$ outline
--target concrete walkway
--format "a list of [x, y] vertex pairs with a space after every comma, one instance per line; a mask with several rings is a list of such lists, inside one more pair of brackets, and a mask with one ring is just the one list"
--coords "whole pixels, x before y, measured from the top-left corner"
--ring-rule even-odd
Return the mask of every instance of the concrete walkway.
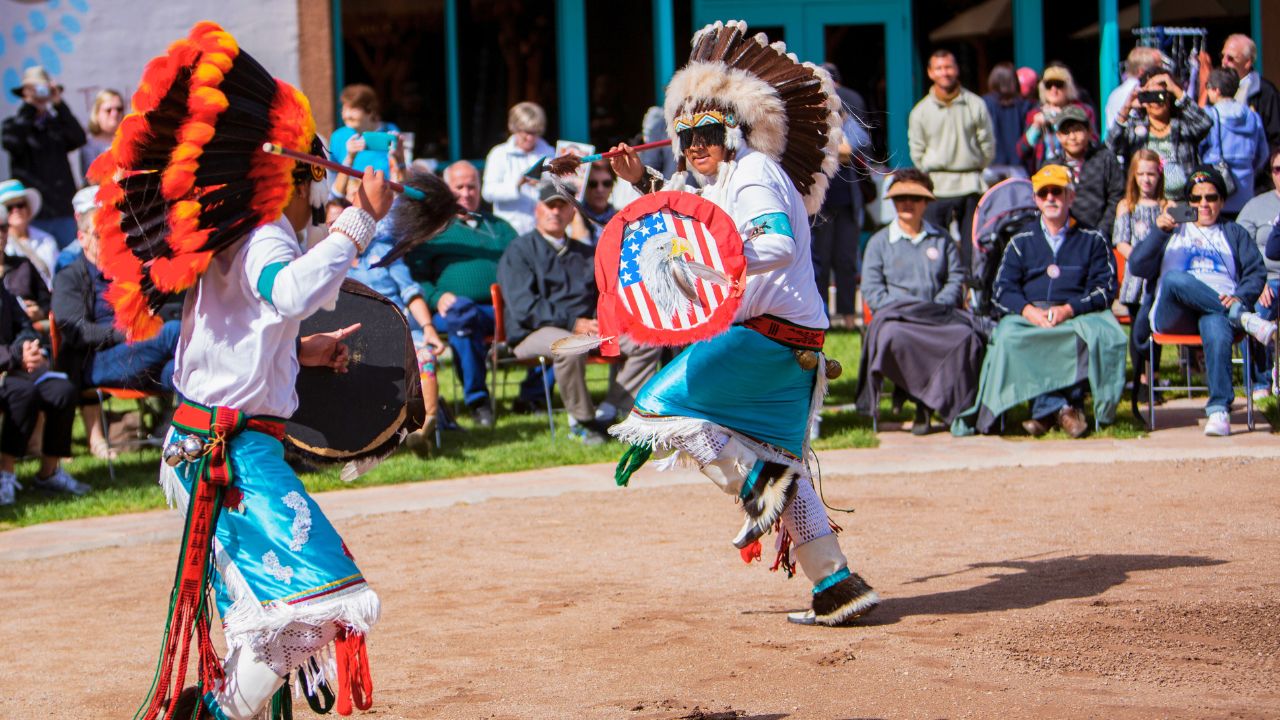
[[[1203, 399], [1174, 401], [1157, 412], [1159, 429], [1147, 438], [1128, 440], [1095, 439], [1050, 441], [1007, 440], [996, 437], [954, 438], [942, 432], [920, 439], [884, 422], [878, 448], [823, 451], [819, 457], [825, 477], [975, 470], [992, 468], [1203, 459], [1221, 457], [1280, 458], [1280, 443], [1259, 413], [1256, 432], [1246, 432], [1243, 410], [1233, 414], [1233, 429], [1239, 433], [1227, 438], [1206, 438], [1201, 431]], [[408, 484], [380, 486], [316, 494], [316, 500], [332, 520], [438, 508], [496, 499], [551, 497], [572, 492], [620, 492], [613, 483], [613, 464], [597, 464]], [[177, 512], [159, 511], [42, 524], [0, 533], [0, 562], [50, 557], [108, 547], [177, 539], [182, 531]], [[658, 473], [647, 467], [633, 477], [629, 492], [649, 487], [704, 483], [704, 477], [693, 471]]]

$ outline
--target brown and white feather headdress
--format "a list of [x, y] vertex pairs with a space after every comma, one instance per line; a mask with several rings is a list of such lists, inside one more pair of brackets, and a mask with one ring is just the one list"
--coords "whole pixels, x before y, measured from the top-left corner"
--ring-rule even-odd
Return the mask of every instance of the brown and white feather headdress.
[[[677, 137], [676, 120], [713, 109], [733, 114], [748, 146], [770, 157], [781, 166], [803, 196], [806, 210], [812, 216], [821, 206], [832, 174], [837, 170], [840, 133], [840, 103], [830, 76], [824, 69], [808, 62], [801, 63], [793, 53], [787, 53], [784, 42], [770, 42], [762, 32], [748, 38], [745, 21], [715, 22], [694, 35], [689, 63], [674, 75], [667, 87], [664, 111], [669, 137]], [[678, 142], [672, 148], [680, 159]]]

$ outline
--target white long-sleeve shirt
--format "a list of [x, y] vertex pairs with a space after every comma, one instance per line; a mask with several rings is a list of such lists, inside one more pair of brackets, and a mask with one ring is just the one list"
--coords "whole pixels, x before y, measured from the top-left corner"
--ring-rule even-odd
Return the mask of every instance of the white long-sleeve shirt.
[[739, 150], [732, 166], [699, 192], [702, 196], [723, 208], [733, 219], [743, 239], [748, 275], [742, 301], [735, 320], [740, 321], [767, 314], [810, 328], [823, 329], [829, 327], [825, 306], [814, 279], [809, 221], [802, 196], [779, 165], [762, 153], [744, 147]]
[[[342, 234], [331, 234], [304, 253], [288, 220], [283, 217], [253, 230], [237, 246], [217, 253], [184, 302], [181, 338], [177, 347], [174, 383], [181, 396], [204, 405], [232, 407], [252, 415], [265, 415], [287, 418], [297, 409], [296, 378], [299, 367], [295, 345], [302, 320], [335, 301], [342, 282], [357, 252], [354, 243]], [[265, 298], [259, 282], [267, 268], [276, 273]]]
[[534, 230], [534, 209], [537, 202], [537, 185], [522, 182], [524, 174], [541, 158], [552, 158], [555, 150], [540, 137], [530, 152], [523, 152], [516, 147], [514, 138], [510, 137], [507, 141], [494, 147], [486, 158], [481, 191], [483, 199], [493, 204], [493, 213], [507, 222], [521, 235]]

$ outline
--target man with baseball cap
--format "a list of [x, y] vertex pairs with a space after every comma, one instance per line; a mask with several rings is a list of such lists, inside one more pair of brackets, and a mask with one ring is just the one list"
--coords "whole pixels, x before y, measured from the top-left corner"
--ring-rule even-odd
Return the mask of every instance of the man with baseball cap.
[[12, 175], [28, 187], [38, 190], [43, 198], [43, 207], [34, 217], [33, 224], [57, 238], [58, 247], [64, 247], [75, 239], [77, 230], [70, 201], [77, 189], [68, 159], [68, 153], [86, 144], [85, 132], [62, 98], [62, 86], [55, 84], [43, 67], [33, 66], [24, 71], [19, 88], [11, 88], [11, 92], [23, 101], [16, 115], [5, 119], [0, 127], [0, 140], [10, 157]]
[[1070, 212], [1075, 219], [1100, 232], [1109, 239], [1112, 231], [1117, 203], [1124, 197], [1125, 177], [1116, 155], [1093, 142], [1089, 118], [1083, 109], [1076, 105], [1067, 105], [1054, 122], [1054, 129], [1063, 154], [1058, 163], [1067, 168], [1076, 191]]
[[1082, 406], [1086, 389], [1091, 389], [1098, 422], [1111, 422], [1123, 388], [1126, 336], [1109, 311], [1117, 287], [1111, 247], [1101, 233], [1071, 219], [1070, 213], [1076, 192], [1069, 169], [1061, 165], [1047, 165], [1031, 177], [1040, 219], [1031, 228], [1014, 236], [1006, 248], [994, 285], [994, 302], [1007, 316], [1000, 321], [984, 364], [979, 400], [979, 431], [1017, 402], [1031, 399], [1031, 417], [1022, 426], [1031, 435], [1040, 436], [1057, 424], [1072, 438], [1081, 437], [1090, 429]]
[[518, 359], [554, 358], [555, 375], [560, 395], [570, 419], [570, 435], [588, 445], [600, 445], [607, 440], [604, 430], [619, 413], [629, 412], [637, 392], [656, 372], [662, 348], [642, 346], [625, 338], [618, 338], [623, 360], [601, 407], [613, 408], [597, 421], [597, 412], [584, 379], [588, 354], [554, 356], [551, 344], [575, 334], [596, 334], [599, 328], [595, 318], [597, 299], [593, 246], [567, 238], [566, 231], [577, 210], [560, 186], [546, 179], [538, 185], [538, 201], [534, 209], [535, 229], [512, 240], [499, 261], [497, 277], [504, 299], [504, 322], [508, 342]]

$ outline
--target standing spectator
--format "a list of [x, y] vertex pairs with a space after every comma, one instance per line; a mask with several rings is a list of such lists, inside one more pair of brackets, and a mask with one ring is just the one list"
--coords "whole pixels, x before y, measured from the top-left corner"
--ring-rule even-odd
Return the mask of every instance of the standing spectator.
[[39, 192], [44, 200], [43, 206], [33, 217], [32, 224], [53, 236], [60, 248], [75, 240], [76, 230], [71, 201], [77, 187], [67, 155], [86, 144], [85, 132], [62, 98], [62, 86], [56, 85], [42, 66], [32, 66], [23, 71], [21, 86], [11, 91], [24, 100], [16, 115], [5, 119], [0, 127], [0, 141], [10, 156], [11, 171], [16, 179]]
[[1018, 68], [1016, 72], [1022, 96], [1033, 104], [1039, 102], [1037, 89], [1039, 81], [1039, 74], [1035, 69], [1024, 66]]
[[[1135, 246], [1147, 238], [1157, 218], [1171, 202], [1165, 198], [1160, 156], [1151, 149], [1141, 149], [1134, 154], [1129, 168], [1124, 197], [1117, 203], [1111, 239], [1114, 247], [1127, 262]], [[1134, 367], [1142, 367], [1147, 362], [1150, 333], [1150, 296], [1144, 279], [1127, 272], [1116, 299], [1127, 308], [1131, 323], [1129, 350]], [[1161, 347], [1156, 346], [1156, 368], [1148, 369], [1141, 374], [1140, 381], [1146, 384], [1158, 369]], [[1133, 389], [1137, 397], [1147, 397], [1142, 386]]]
[[1071, 213], [1073, 217], [1109, 237], [1114, 222], [1116, 206], [1124, 196], [1124, 174], [1113, 152], [1094, 143], [1087, 113], [1079, 105], [1069, 105], [1059, 114], [1055, 124], [1055, 138], [1062, 151], [1060, 163], [1070, 171], [1076, 191]]
[[[516, 358], [553, 357], [560, 395], [568, 412], [571, 436], [591, 446], [607, 441], [585, 382], [586, 354], [553, 356], [551, 344], [574, 333], [598, 333], [598, 322], [594, 319], [597, 299], [593, 266], [593, 247], [567, 238], [565, 232], [576, 210], [550, 181], [539, 184], [535, 229], [514, 239], [499, 261], [498, 278], [506, 304], [505, 326]], [[622, 364], [601, 406], [608, 424], [620, 413], [630, 412], [636, 393], [655, 374], [662, 348], [643, 346], [620, 337]]]
[[534, 227], [534, 207], [538, 201], [538, 180], [526, 177], [525, 173], [541, 158], [550, 158], [555, 151], [542, 137], [546, 129], [546, 114], [542, 107], [536, 103], [526, 101], [517, 104], [508, 111], [508, 129], [511, 134], [507, 141], [494, 147], [487, 156], [483, 175], [482, 197], [493, 205], [494, 214], [508, 223], [520, 234], [530, 233]]
[[[1114, 153], [1124, 158], [1127, 164], [1137, 150], [1145, 147], [1156, 151], [1162, 161], [1166, 197], [1172, 200], [1180, 199], [1185, 193], [1186, 178], [1199, 161], [1199, 145], [1211, 129], [1212, 119], [1186, 95], [1178, 83], [1163, 69], [1153, 68], [1144, 73], [1140, 86], [1131, 92], [1124, 111], [1119, 114], [1109, 130], [1107, 143]], [[1145, 113], [1145, 121], [1134, 116], [1137, 112]]]
[[1209, 396], [1205, 409], [1208, 418], [1203, 434], [1222, 437], [1230, 434], [1229, 412], [1235, 394], [1232, 385], [1231, 349], [1235, 329], [1243, 329], [1261, 343], [1272, 345], [1277, 326], [1250, 311], [1266, 284], [1266, 268], [1253, 238], [1242, 227], [1231, 221], [1219, 222], [1225, 196], [1225, 181], [1215, 169], [1206, 165], [1194, 169], [1187, 184], [1186, 199], [1197, 211], [1196, 221], [1178, 224], [1166, 210], [1158, 218], [1147, 239], [1137, 246], [1130, 257], [1129, 271], [1156, 285], [1151, 314], [1152, 331], [1164, 333], [1199, 334], [1202, 339]]
[[[1280, 214], [1280, 148], [1271, 151], [1266, 171], [1259, 176], [1270, 179], [1273, 185], [1246, 203], [1236, 220], [1254, 239], [1260, 250], [1264, 252], [1264, 259], [1267, 270], [1267, 282], [1258, 299], [1256, 310], [1264, 320], [1276, 321], [1280, 305], [1277, 300], [1280, 296], [1280, 259], [1273, 260], [1265, 254], [1267, 239], [1271, 235], [1276, 219]], [[1263, 396], [1274, 390], [1271, 372], [1273, 359], [1270, 353], [1274, 348], [1255, 348], [1251, 358], [1253, 362], [1253, 385], [1255, 396]]]
[[1258, 114], [1234, 98], [1239, 83], [1235, 70], [1220, 68], [1210, 72], [1206, 88], [1206, 96], [1210, 106], [1207, 110], [1213, 122], [1212, 128], [1200, 145], [1200, 157], [1204, 164], [1214, 165], [1225, 161], [1235, 181], [1235, 192], [1226, 198], [1222, 212], [1226, 219], [1234, 219], [1253, 194], [1255, 173], [1261, 173], [1266, 164], [1269, 153], [1265, 132]]
[[1018, 142], [1019, 155], [1029, 167], [1038, 168], [1048, 164], [1062, 163], [1063, 151], [1054, 132], [1058, 117], [1069, 107], [1078, 108], [1085, 116], [1089, 139], [1096, 135], [1093, 111], [1086, 105], [1078, 100], [1078, 92], [1069, 69], [1062, 66], [1047, 67], [1039, 84], [1040, 105], [1025, 116], [1024, 126], [1025, 130]]
[[[1247, 105], [1257, 113], [1262, 121], [1270, 150], [1280, 150], [1280, 92], [1272, 82], [1260, 76], [1255, 67], [1256, 45], [1249, 36], [1241, 34], [1231, 34], [1224, 44], [1221, 57], [1223, 67], [1235, 70], [1241, 81], [1235, 95], [1237, 100]], [[1267, 186], [1266, 178], [1260, 178], [1255, 192], [1262, 192]]]
[[39, 413], [43, 412], [45, 419], [42, 439], [40, 469], [34, 483], [37, 488], [85, 496], [91, 490], [89, 486], [75, 479], [60, 466], [60, 458], [71, 456], [71, 439], [76, 407], [76, 389], [67, 379], [55, 376], [44, 377], [49, 371], [47, 354], [26, 315], [13, 296], [6, 289], [0, 288], [0, 368], [4, 373], [4, 381], [0, 386], [0, 408], [3, 412], [3, 420], [0, 424], [0, 505], [13, 504], [16, 489], [21, 489], [15, 474], [16, 460], [25, 455]]
[[1103, 129], [1109, 129], [1121, 112], [1127, 109], [1130, 96], [1141, 84], [1140, 78], [1148, 69], [1162, 66], [1164, 57], [1159, 50], [1155, 48], [1136, 46], [1129, 53], [1125, 62], [1124, 78], [1120, 84], [1109, 94], [1104, 107]]
[[[390, 178], [390, 165], [387, 149], [367, 149], [363, 133], [376, 132], [399, 133], [399, 128], [392, 123], [384, 122], [380, 116], [377, 94], [370, 86], [363, 84], [353, 84], [345, 87], [340, 96], [342, 125], [331, 134], [329, 145], [330, 159], [361, 170], [371, 167], [384, 173]], [[335, 187], [335, 191], [341, 196], [344, 188]]]
[[1029, 173], [1018, 152], [1018, 145], [1026, 126], [1026, 118], [1034, 109], [1034, 104], [1023, 96], [1012, 63], [1000, 62], [992, 70], [988, 79], [989, 93], [983, 96], [992, 124], [995, 147], [995, 158], [984, 174], [984, 178], [989, 185], [1010, 177], [1025, 178]]
[[938, 50], [930, 57], [928, 75], [933, 84], [925, 97], [913, 109], [910, 115], [908, 133], [911, 159], [917, 168], [930, 174], [934, 182], [937, 200], [928, 207], [927, 221], [946, 231], [954, 220], [960, 224], [960, 257], [966, 273], [970, 272], [972, 252], [972, 220], [979, 196], [983, 190], [982, 172], [996, 156], [990, 118], [984, 100], [960, 86], [958, 68], [954, 55], [947, 50]]
[[820, 211], [813, 219], [812, 234], [812, 252], [816, 283], [825, 308], [833, 275], [836, 291], [835, 312], [845, 327], [852, 327], [856, 312], [855, 296], [857, 291], [858, 261], [863, 211], [859, 167], [866, 167], [863, 158], [871, 140], [862, 123], [867, 104], [858, 92], [840, 85], [839, 69], [833, 64], [825, 63], [823, 67], [831, 73], [841, 102], [842, 138], [839, 148], [839, 162]]
[[480, 211], [480, 179], [478, 170], [469, 162], [459, 161], [445, 168], [443, 178], [452, 190], [459, 204], [468, 214], [457, 217], [441, 234], [411, 251], [404, 259], [428, 306], [434, 309], [433, 324], [437, 331], [445, 336], [453, 352], [455, 369], [462, 381], [464, 401], [479, 424], [492, 423], [489, 391], [486, 384], [486, 356], [494, 329], [494, 312], [490, 288], [497, 280], [498, 261], [516, 234], [509, 224], [493, 215]]
[[119, 92], [111, 89], [103, 89], [95, 96], [87, 128], [87, 142], [80, 148], [78, 156], [81, 174], [87, 178], [88, 171], [93, 162], [111, 146], [117, 129], [123, 117], [125, 106], [123, 98]]
[[8, 228], [4, 251], [6, 255], [24, 257], [30, 261], [47, 288], [52, 286], [54, 268], [58, 257], [58, 243], [54, 236], [35, 226], [32, 218], [38, 216], [42, 208], [42, 197], [40, 192], [23, 184], [20, 180], [13, 179], [0, 183], [0, 202], [7, 220]]

